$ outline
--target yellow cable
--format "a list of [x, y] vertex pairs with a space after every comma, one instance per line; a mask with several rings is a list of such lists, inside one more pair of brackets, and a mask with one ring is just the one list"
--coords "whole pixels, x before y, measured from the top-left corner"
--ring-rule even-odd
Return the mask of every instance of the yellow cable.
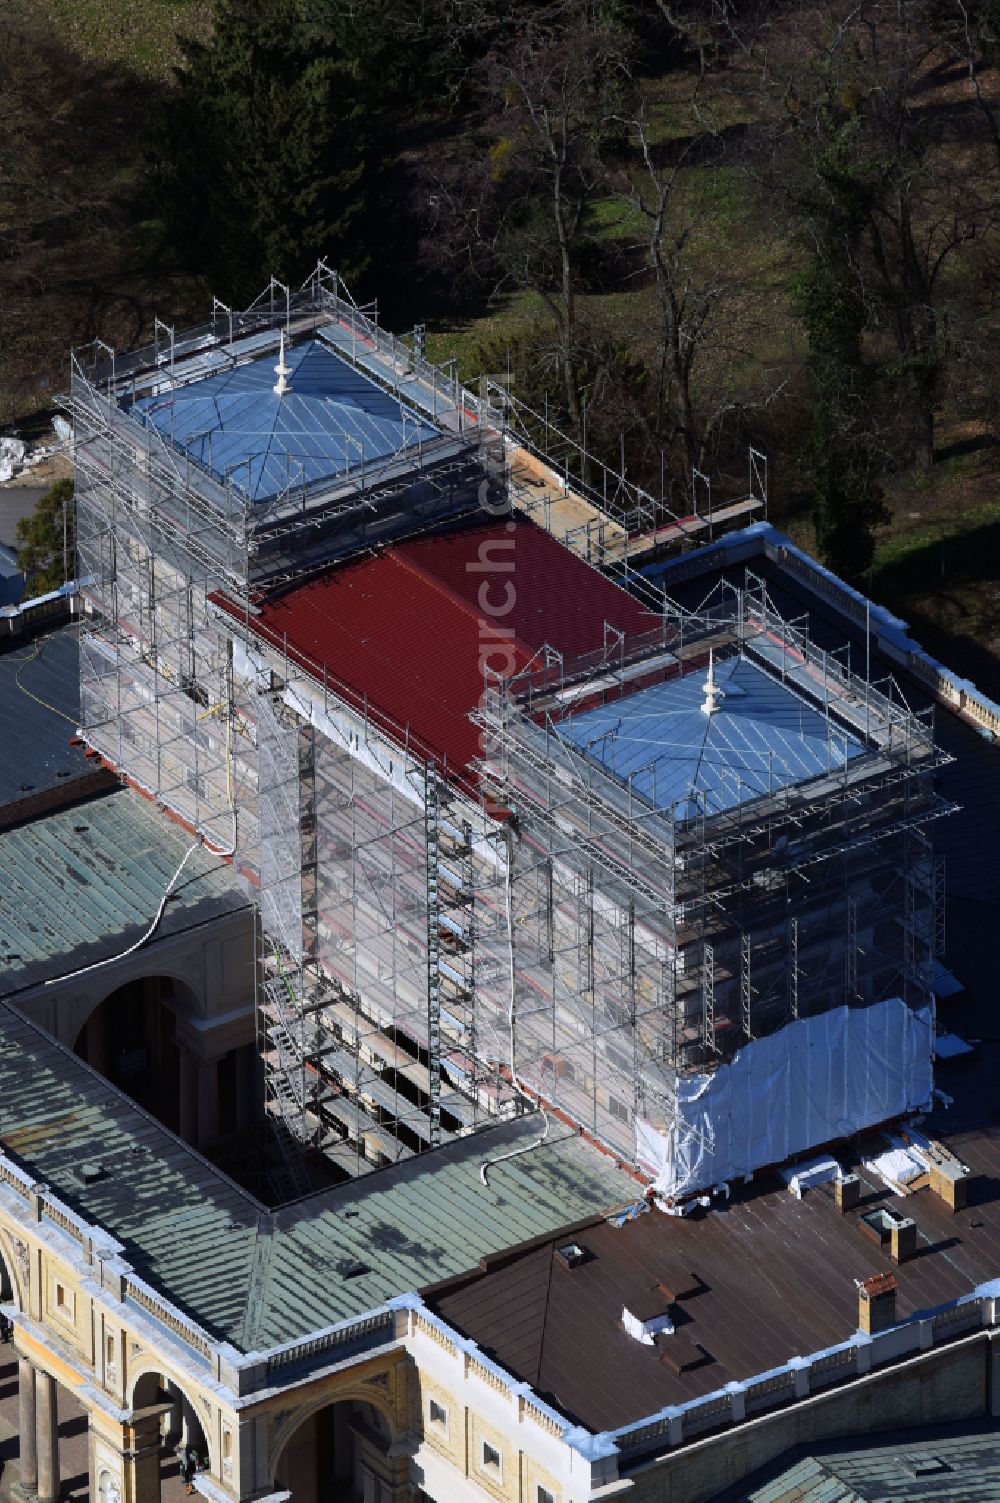
[[13, 660], [19, 663], [15, 676], [16, 686], [32, 700], [71, 724], [76, 728], [79, 723], [78, 717], [71, 717], [41, 698], [23, 685], [20, 681], [20, 673], [24, 667], [39, 657], [41, 652], [43, 643], [40, 639], [29, 656]]

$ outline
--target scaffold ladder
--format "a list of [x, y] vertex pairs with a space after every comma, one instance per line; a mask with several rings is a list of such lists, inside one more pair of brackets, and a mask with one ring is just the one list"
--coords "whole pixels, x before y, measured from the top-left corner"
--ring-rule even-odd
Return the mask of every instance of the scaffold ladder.
[[440, 956], [439, 836], [439, 798], [436, 764], [432, 761], [427, 764], [425, 779], [425, 805], [426, 883], [427, 913], [427, 1010], [428, 1014], [429, 1124], [430, 1147], [439, 1146], [441, 1139], [441, 981]]

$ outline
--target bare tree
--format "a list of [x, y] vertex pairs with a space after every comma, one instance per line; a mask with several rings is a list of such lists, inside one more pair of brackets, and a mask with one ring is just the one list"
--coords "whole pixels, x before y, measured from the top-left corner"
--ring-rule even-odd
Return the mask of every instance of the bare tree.
[[692, 133], [672, 151], [653, 144], [647, 120], [642, 115], [630, 122], [641, 165], [624, 189], [645, 232], [642, 251], [651, 279], [659, 318], [655, 331], [653, 364], [655, 383], [653, 410], [656, 443], [669, 454], [683, 489], [688, 490], [693, 470], [706, 470], [728, 419], [772, 402], [786, 383], [763, 374], [755, 387], [733, 397], [718, 374], [726, 362], [745, 361], [749, 353], [741, 342], [734, 318], [734, 303], [747, 286], [748, 272], [719, 253], [715, 227], [701, 195], [691, 187], [696, 167], [710, 173], [726, 165], [724, 139], [711, 116], [700, 107], [698, 84], [691, 101]]
[[622, 33], [596, 19], [589, 3], [553, 7], [508, 44], [494, 51], [488, 63], [493, 96], [500, 108], [494, 119], [489, 165], [500, 208], [493, 243], [507, 282], [533, 290], [541, 297], [557, 328], [564, 400], [569, 418], [578, 435], [582, 425], [579, 368], [578, 300], [595, 201], [608, 191], [605, 157], [612, 122], [628, 82]]
[[867, 308], [869, 348], [898, 399], [906, 430], [906, 450], [927, 466], [933, 458], [935, 412], [949, 355], [949, 306], [956, 294], [948, 279], [951, 264], [975, 242], [985, 242], [996, 230], [999, 204], [996, 168], [983, 157], [982, 133], [970, 128], [968, 112], [956, 107], [940, 77], [943, 39], [932, 0], [843, 0], [837, 7], [801, 7], [790, 26], [787, 17], [775, 23], [767, 37], [767, 78], [777, 135], [771, 182], [785, 196], [811, 247], [836, 234], [847, 202], [858, 225], [857, 254], [842, 262]]

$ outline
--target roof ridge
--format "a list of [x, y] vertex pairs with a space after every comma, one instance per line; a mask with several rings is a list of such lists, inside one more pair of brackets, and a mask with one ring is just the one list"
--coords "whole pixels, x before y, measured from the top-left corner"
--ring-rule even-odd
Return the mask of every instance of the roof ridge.
[[538, 1348], [536, 1358], [533, 1386], [540, 1387], [542, 1380], [542, 1363], [543, 1359], [547, 1326], [547, 1317], [555, 1255], [555, 1241], [551, 1241], [548, 1245], [548, 1261], [545, 1291], [539, 1326]]
[[[411, 557], [404, 557], [397, 546], [389, 552], [389, 557], [398, 566], [413, 574], [456, 606], [468, 617], [485, 625], [490, 625], [489, 617], [482, 611], [475, 608], [470, 601], [440, 579]], [[512, 635], [506, 639], [529, 658], [534, 655], [535, 649], [521, 639], [511, 626]], [[492, 631], [495, 638], [503, 628], [501, 618], [499, 627], [493, 626]]]
[[[282, 404], [286, 395], [291, 396], [295, 395], [294, 389], [290, 388], [287, 394], [278, 394], [274, 406], [274, 415], [264, 448], [256, 454], [247, 456], [251, 463], [260, 460], [260, 469], [255, 487], [250, 495], [251, 501], [256, 501], [267, 474], [267, 468], [278, 432], [278, 425], [282, 410]], [[303, 468], [300, 460], [290, 453], [287, 441], [289, 430], [285, 429], [282, 434], [285, 459], [292, 458]], [[268, 492], [269, 496], [278, 492]]]
[[245, 1312], [240, 1336], [246, 1351], [256, 1350], [256, 1337], [264, 1304], [264, 1293], [267, 1287], [270, 1266], [274, 1249], [276, 1228], [273, 1212], [258, 1213], [251, 1256]]

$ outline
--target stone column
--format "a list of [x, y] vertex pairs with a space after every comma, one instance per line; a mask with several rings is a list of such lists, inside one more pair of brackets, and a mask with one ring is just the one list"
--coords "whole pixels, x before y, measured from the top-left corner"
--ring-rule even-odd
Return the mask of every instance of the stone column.
[[255, 1116], [254, 1072], [256, 1063], [256, 1052], [252, 1044], [237, 1047], [235, 1055], [236, 1099], [236, 1122], [238, 1131], [242, 1131], [253, 1125]]
[[37, 1402], [38, 1484], [38, 1503], [58, 1503], [61, 1485], [59, 1459], [58, 1436], [57, 1392], [55, 1378], [42, 1371], [38, 1371], [36, 1380]]
[[185, 1142], [195, 1145], [197, 1137], [197, 1113], [198, 1107], [196, 1062], [193, 1056], [183, 1044], [179, 1042], [179, 1135]]
[[19, 1436], [20, 1478], [17, 1490], [20, 1496], [29, 1497], [37, 1493], [38, 1475], [36, 1433], [36, 1370], [26, 1358], [18, 1357], [19, 1404]]
[[197, 1061], [197, 1146], [201, 1149], [219, 1136], [218, 1091], [218, 1060], [205, 1061]]
[[178, 1389], [180, 1403], [181, 1423], [181, 1443], [186, 1447], [194, 1446], [200, 1452], [204, 1452], [206, 1448], [202, 1425], [194, 1408], [187, 1396], [182, 1391]]
[[160, 1456], [161, 1444], [160, 1425], [161, 1417], [160, 1406], [154, 1406], [151, 1410], [141, 1411], [127, 1424], [127, 1441], [123, 1459], [125, 1475], [125, 1498], [133, 1503], [160, 1503]]
[[163, 1378], [162, 1387], [172, 1403], [169, 1412], [165, 1417], [162, 1426], [164, 1438], [164, 1443], [169, 1449], [175, 1446], [180, 1442], [183, 1432], [183, 1411], [181, 1390], [169, 1379]]

